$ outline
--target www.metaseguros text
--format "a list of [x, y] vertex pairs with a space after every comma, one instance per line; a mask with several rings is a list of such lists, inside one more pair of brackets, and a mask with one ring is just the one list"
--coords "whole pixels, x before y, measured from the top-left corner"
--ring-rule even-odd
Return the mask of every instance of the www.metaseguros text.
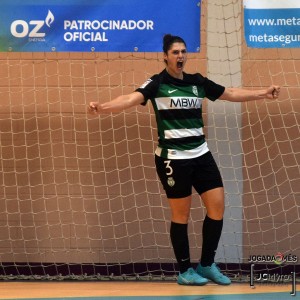
[[280, 43], [285, 44], [296, 43], [300, 42], [300, 34], [296, 34], [292, 35], [293, 34], [288, 35], [264, 34], [259, 34], [257, 35], [253, 34], [248, 36], [248, 38], [250, 42], [261, 43]]

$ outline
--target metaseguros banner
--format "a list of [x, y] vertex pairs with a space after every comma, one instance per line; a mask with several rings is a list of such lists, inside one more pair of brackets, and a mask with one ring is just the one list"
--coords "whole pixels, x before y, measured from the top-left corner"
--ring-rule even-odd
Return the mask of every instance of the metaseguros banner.
[[245, 39], [248, 47], [259, 48], [296, 48], [300, 47], [300, 0], [243, 0], [244, 8], [244, 21]]

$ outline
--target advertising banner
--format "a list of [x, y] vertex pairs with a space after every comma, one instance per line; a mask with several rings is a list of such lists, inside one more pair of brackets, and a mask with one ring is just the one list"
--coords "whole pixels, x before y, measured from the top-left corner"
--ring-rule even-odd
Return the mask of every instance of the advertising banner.
[[124, 1], [116, 0], [50, 0], [46, 1], [26, 0], [1, 0], [0, 21], [0, 51], [29, 52], [49, 52], [53, 51], [62, 52], [88, 52], [92, 51], [101, 52], [161, 52], [163, 35], [168, 33], [180, 36], [186, 41], [189, 52], [200, 52], [200, 1], [192, 0], [187, 1], [171, 0], [128, 0]]
[[300, 0], [243, 0], [244, 8], [244, 19], [245, 39], [248, 47], [259, 48], [296, 48], [300, 47]]

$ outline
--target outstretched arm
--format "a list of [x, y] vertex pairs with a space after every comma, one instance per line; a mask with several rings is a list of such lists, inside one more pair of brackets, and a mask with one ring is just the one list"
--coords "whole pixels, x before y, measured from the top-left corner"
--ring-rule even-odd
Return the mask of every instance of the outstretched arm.
[[125, 95], [118, 96], [118, 97], [111, 101], [106, 102], [102, 104], [101, 104], [97, 102], [90, 102], [88, 108], [88, 112], [91, 114], [112, 113], [115, 113], [120, 112], [129, 108], [135, 106], [144, 102], [144, 96], [139, 92], [133, 92], [133, 93]]
[[277, 99], [279, 95], [280, 91], [280, 87], [278, 86], [273, 85], [266, 89], [256, 90], [250, 90], [238, 88], [226, 88], [224, 92], [219, 98], [219, 99], [223, 100], [227, 100], [233, 102], [241, 102], [254, 100], [265, 99], [265, 98], [270, 99]]

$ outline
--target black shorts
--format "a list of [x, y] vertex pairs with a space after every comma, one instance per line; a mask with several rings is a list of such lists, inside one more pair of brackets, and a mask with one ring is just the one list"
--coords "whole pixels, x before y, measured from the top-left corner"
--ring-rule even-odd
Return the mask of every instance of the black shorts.
[[223, 184], [220, 172], [211, 152], [208, 152], [199, 157], [190, 159], [167, 159], [155, 155], [155, 160], [157, 173], [165, 190], [166, 194], [168, 198], [181, 198], [186, 197], [192, 194], [192, 188], [193, 186], [200, 196], [203, 193], [214, 188], [223, 187]]

